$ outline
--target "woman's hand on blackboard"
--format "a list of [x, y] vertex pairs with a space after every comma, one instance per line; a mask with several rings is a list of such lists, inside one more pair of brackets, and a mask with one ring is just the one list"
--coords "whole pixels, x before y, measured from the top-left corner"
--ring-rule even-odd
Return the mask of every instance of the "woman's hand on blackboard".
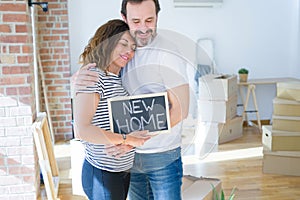
[[129, 134], [127, 134], [127, 137], [125, 143], [126, 144], [136, 147], [142, 146], [145, 142], [151, 138], [152, 137], [148, 135], [149, 131], [145, 130], [143, 131], [136, 131], [132, 132]]

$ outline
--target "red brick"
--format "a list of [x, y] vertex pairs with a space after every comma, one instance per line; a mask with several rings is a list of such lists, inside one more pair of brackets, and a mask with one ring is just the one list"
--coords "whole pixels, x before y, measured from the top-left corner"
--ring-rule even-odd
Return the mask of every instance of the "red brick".
[[32, 56], [18, 56], [17, 59], [17, 61], [19, 64], [24, 63], [30, 63], [32, 60], [33, 59]]
[[20, 46], [9, 46], [9, 53], [20, 53]]
[[70, 82], [70, 80], [68, 79], [57, 79], [59, 80], [54, 80], [54, 84], [69, 84]]
[[10, 3], [2, 3], [1, 1], [0, 7], [0, 11], [24, 11], [25, 13], [26, 9], [27, 3], [26, 4], [24, 3], [20, 4], [22, 3], [14, 3], [16, 4]]
[[43, 41], [56, 41], [60, 40], [60, 36], [43, 36]]
[[10, 96], [13, 95], [17, 95], [17, 88], [13, 87], [9, 88], [6, 88], [6, 95]]
[[70, 110], [58, 110], [57, 112], [56, 110], [56, 115], [67, 115], [72, 113], [72, 111]]
[[9, 25], [5, 24], [0, 24], [0, 32], [5, 33], [10, 33], [11, 31], [11, 29]]
[[19, 14], [13, 13], [15, 14], [3, 14], [2, 18], [3, 22], [28, 22], [28, 15], [26, 14]]
[[3, 74], [26, 74], [30, 73], [30, 70], [28, 66], [11, 66], [9, 67], [3, 67]]
[[59, 30], [52, 30], [52, 34], [68, 34], [68, 29], [61, 29]]
[[48, 86], [48, 91], [55, 91], [60, 90], [64, 90], [64, 87], [62, 86]]
[[18, 90], [20, 95], [26, 95], [31, 94], [32, 91], [30, 87], [19, 87]]
[[26, 77], [21, 77], [15, 76], [17, 77], [4, 77], [1, 79], [0, 80], [0, 86], [1, 84], [10, 85], [14, 85], [19, 84], [17, 85], [24, 84], [26, 83], [25, 79], [26, 81]]
[[68, 14], [67, 9], [63, 10], [52, 10], [52, 13], [50, 14], [57, 15], [67, 15]]
[[6, 165], [5, 162], [6, 158], [2, 157], [0, 157], [0, 167], [2, 167]]
[[31, 45], [23, 45], [22, 48], [22, 53], [32, 53], [33, 51], [33, 46]]
[[43, 63], [42, 61], [42, 66], [46, 67], [49, 66], [55, 66], [56, 65], [56, 61], [44, 61]]
[[18, 165], [22, 164], [22, 160], [20, 155], [16, 156], [10, 156], [7, 160], [7, 165], [10, 167], [14, 166], [18, 166]]
[[72, 131], [72, 128], [57, 128], [56, 131], [56, 133], [67, 133]]
[[52, 92], [52, 95], [53, 97], [58, 96], [69, 96], [69, 92]]
[[26, 97], [19, 97], [20, 102], [24, 104], [31, 105], [35, 103], [35, 102], [33, 97], [26, 96], [28, 97], [24, 96]]
[[26, 43], [30, 41], [28, 37], [29, 36], [17, 35], [10, 35], [8, 36], [0, 36], [0, 42], [3, 43]]
[[62, 78], [61, 77], [61, 75], [59, 74], [45, 74], [45, 78], [48, 79]]
[[26, 25], [16, 25], [16, 33], [27, 33], [28, 32], [28, 28], [30, 28]]

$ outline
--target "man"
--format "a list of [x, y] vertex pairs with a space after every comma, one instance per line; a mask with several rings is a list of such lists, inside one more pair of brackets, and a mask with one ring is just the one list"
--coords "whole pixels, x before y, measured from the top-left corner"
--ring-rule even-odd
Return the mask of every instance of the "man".
[[[122, 73], [122, 82], [124, 86], [128, 91], [130, 95], [161, 92], [166, 91], [168, 94], [168, 98], [170, 106], [170, 118], [172, 129], [170, 133], [163, 134], [159, 134], [149, 140], [141, 147], [136, 149], [135, 160], [131, 173], [129, 196], [130, 200], [160, 199], [163, 200], [176, 200], [181, 199], [181, 187], [183, 174], [181, 156], [181, 128], [182, 120], [186, 118], [189, 110], [189, 88], [186, 77], [186, 65], [175, 46], [156, 32], [157, 26], [158, 14], [160, 7], [158, 0], [123, 0], [121, 10], [122, 18], [128, 23], [131, 33], [134, 37], [138, 46], [135, 57], [125, 68]], [[81, 70], [80, 74], [76, 82], [77, 86], [90, 84], [91, 80], [96, 80], [91, 72], [87, 70]], [[85, 67], [87, 68], [93, 66], [93, 63]]]

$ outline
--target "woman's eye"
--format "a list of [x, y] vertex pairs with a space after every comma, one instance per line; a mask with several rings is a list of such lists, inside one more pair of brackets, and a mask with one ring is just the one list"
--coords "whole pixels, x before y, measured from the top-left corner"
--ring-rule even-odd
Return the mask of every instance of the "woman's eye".
[[128, 45], [126, 42], [120, 42], [121, 45], [125, 47]]

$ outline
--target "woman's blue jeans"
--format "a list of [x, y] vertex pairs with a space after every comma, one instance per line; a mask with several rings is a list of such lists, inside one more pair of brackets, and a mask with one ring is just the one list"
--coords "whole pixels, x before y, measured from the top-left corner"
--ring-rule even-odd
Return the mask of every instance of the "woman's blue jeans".
[[181, 189], [183, 172], [182, 167], [181, 152], [179, 148], [165, 152], [150, 154], [142, 154], [136, 153], [135, 156], [134, 166], [131, 171], [130, 185], [129, 190], [129, 200], [181, 200]]
[[130, 172], [110, 172], [96, 168], [89, 163], [86, 159], [83, 164], [82, 173], [82, 183], [83, 189], [89, 200], [125, 200], [127, 196], [130, 178]]

